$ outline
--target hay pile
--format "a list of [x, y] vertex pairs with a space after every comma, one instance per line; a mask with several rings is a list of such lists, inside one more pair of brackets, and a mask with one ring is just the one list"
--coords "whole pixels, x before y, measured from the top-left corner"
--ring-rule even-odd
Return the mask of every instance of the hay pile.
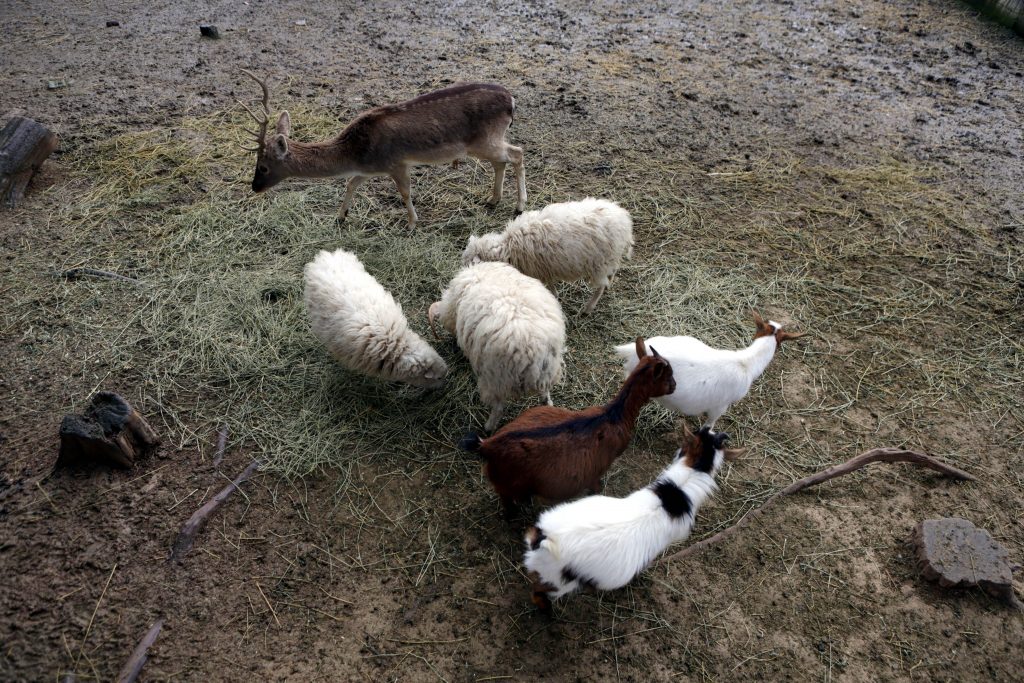
[[[4, 329], [36, 330], [36, 342], [61, 355], [92, 349], [80, 372], [96, 375], [95, 387], [135, 386], [142, 411], [164, 418], [164, 432], [181, 446], [207, 441], [216, 423], [228, 422], [233, 441], [266, 458], [271, 468], [291, 476], [330, 466], [344, 474], [356, 460], [382, 458], [423, 463], [451, 460], [458, 436], [487, 417], [467, 363], [447, 340], [438, 348], [452, 369], [447, 389], [432, 394], [353, 376], [335, 364], [310, 334], [302, 306], [301, 268], [319, 249], [349, 248], [401, 303], [415, 329], [429, 339], [425, 311], [455, 271], [467, 235], [500, 228], [512, 213], [511, 187], [497, 211], [485, 209], [491, 168], [477, 164], [420, 170], [412, 188], [422, 223], [410, 234], [398, 195], [384, 178], [364, 185], [344, 226], [335, 223], [344, 185], [339, 181], [289, 181], [259, 197], [249, 191], [252, 157], [239, 151], [245, 115], [233, 111], [183, 122], [180, 128], [126, 134], [78, 147], [69, 160], [73, 178], [49, 191], [63, 240], [55, 250], [26, 249], [5, 266], [13, 302], [5, 312]], [[574, 315], [589, 294], [583, 285], [563, 285], [559, 292], [570, 318], [566, 381], [555, 393], [556, 404], [579, 407], [608, 399], [621, 380], [610, 349], [638, 334], [691, 333], [720, 346], [746, 346], [752, 331], [751, 306], [814, 334], [813, 341], [786, 348], [749, 396], [722, 423], [740, 443], [754, 444], [782, 480], [882, 442], [925, 448], [956, 463], [973, 455], [945, 452], [931, 440], [936, 416], [948, 410], [981, 424], [998, 424], [1008, 415], [1020, 425], [1024, 325], [1019, 318], [1021, 249], [997, 241], [986, 226], [978, 225], [932, 172], [886, 159], [872, 166], [847, 169], [812, 167], [772, 155], [707, 173], [687, 163], [637, 152], [627, 144], [597, 159], [586, 145], [524, 138], [521, 130], [516, 144], [526, 144], [530, 206], [592, 194], [616, 199], [634, 214], [638, 249], [589, 320]], [[78, 265], [139, 277], [144, 287], [104, 280], [65, 282], [51, 274]], [[668, 413], [651, 406], [641, 421], [640, 446], [667, 436], [676, 422]], [[300, 139], [323, 137], [338, 125], [321, 111], [296, 111]], [[768, 493], [763, 481], [739, 483], [736, 514]]]

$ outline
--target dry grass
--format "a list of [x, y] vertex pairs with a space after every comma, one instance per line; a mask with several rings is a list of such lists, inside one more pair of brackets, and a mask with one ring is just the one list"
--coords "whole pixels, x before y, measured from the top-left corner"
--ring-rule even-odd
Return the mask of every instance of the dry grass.
[[[976, 426], [1001, 430], [1019, 460], [1022, 446], [1022, 321], [1011, 313], [1020, 303], [1021, 250], [975, 222], [933, 171], [887, 160], [851, 169], [809, 167], [773, 154], [711, 173], [624, 147], [610, 150], [610, 172], [584, 143], [561, 143], [576, 167], [543, 162], [547, 141], [539, 135], [526, 141], [532, 206], [589, 193], [616, 198], [635, 214], [638, 251], [589, 320], [574, 315], [588, 295], [582, 285], [564, 285], [559, 292], [570, 316], [567, 381], [555, 392], [558, 404], [580, 407], [607, 399], [621, 379], [609, 349], [637, 334], [690, 333], [723, 347], [745, 345], [750, 333], [748, 310], [754, 306], [814, 334], [812, 341], [789, 347], [747, 399], [734, 408], [727, 428], [765, 457], [758, 481], [728, 482], [732, 518], [768, 494], [763, 476], [780, 482], [882, 442], [928, 450], [969, 467], [973, 454], [947, 451], [935, 437], [935, 416], [951, 410]], [[402, 304], [417, 331], [425, 333], [425, 311], [452, 275], [467, 234], [499, 228], [511, 211], [510, 195], [494, 213], [484, 208], [490, 170], [478, 164], [424, 170], [413, 183], [422, 225], [412, 234], [404, 228], [404, 212], [388, 181], [371, 181], [361, 193], [345, 226], [335, 224], [343, 183], [291, 181], [259, 197], [247, 189], [252, 158], [238, 151], [244, 116], [235, 111], [184, 121], [180, 128], [127, 134], [79, 148], [72, 157], [73, 179], [51, 190], [55, 221], [66, 235], [56, 251], [19, 253], [7, 274], [14, 300], [2, 328], [29, 330], [73, 357], [76, 348], [104, 348], [103, 355], [82, 359], [82, 373], [96, 375], [96, 386], [135, 386], [135, 396], [180, 446], [207, 439], [212, 426], [227, 421], [235, 444], [244, 443], [278, 471], [293, 477], [326, 466], [348, 474], [354, 462], [446, 463], [458, 458], [451, 444], [485, 417], [467, 364], [449, 342], [440, 346], [453, 371], [445, 391], [427, 393], [356, 377], [334, 364], [310, 333], [301, 304], [301, 268], [319, 249], [350, 248]], [[100, 268], [140, 278], [144, 287], [109, 281], [56, 281], [50, 274], [76, 265]], [[641, 422], [640, 446], [671, 436], [673, 417], [652, 407]], [[318, 137], [335, 128], [336, 120], [314, 110], [293, 112], [298, 137]], [[630, 473], [628, 482], [643, 482], [649, 471]]]

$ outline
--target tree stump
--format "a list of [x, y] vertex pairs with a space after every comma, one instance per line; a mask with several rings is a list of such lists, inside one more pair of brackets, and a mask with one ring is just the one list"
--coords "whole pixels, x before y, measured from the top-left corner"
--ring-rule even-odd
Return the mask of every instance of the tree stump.
[[98, 392], [83, 415], [65, 415], [60, 428], [61, 446], [58, 464], [85, 461], [101, 461], [127, 468], [131, 467], [139, 455], [159, 442], [157, 435], [144, 418], [135, 411], [130, 404], [118, 395], [110, 392]]
[[25, 190], [30, 180], [49, 156], [58, 146], [58, 139], [48, 128], [29, 118], [15, 116], [10, 119], [0, 133], [0, 197], [12, 208], [24, 197]]

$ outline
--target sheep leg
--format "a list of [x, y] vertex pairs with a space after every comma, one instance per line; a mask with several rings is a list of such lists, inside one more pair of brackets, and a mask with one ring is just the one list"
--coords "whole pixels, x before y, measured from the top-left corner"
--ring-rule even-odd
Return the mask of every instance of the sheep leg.
[[503, 192], [504, 179], [507, 162], [501, 161], [491, 161], [495, 176], [494, 177], [492, 195], [487, 204], [493, 207], [498, 205], [501, 199]]
[[594, 283], [591, 284], [594, 290], [589, 300], [581, 311], [581, 314], [588, 315], [594, 311], [596, 305], [606, 289], [610, 281], [610, 279], [606, 276]]
[[485, 431], [490, 432], [496, 428], [503, 414], [505, 405], [503, 401], [498, 401], [492, 404], [492, 411], [484, 427]]
[[417, 215], [411, 199], [409, 169], [405, 166], [401, 166], [393, 171], [391, 175], [404, 202], [408, 216], [408, 228], [413, 229], [417, 221]]
[[344, 198], [339, 217], [339, 222], [343, 222], [346, 218], [352, 202], [355, 193], [358, 187], [368, 180], [368, 176], [357, 176], [351, 176], [348, 181]]

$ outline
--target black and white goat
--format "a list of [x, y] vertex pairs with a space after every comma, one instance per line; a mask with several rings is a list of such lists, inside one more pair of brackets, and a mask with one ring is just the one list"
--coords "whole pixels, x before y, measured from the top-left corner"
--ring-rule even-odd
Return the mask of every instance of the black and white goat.
[[742, 451], [723, 449], [728, 434], [711, 432], [706, 426], [695, 435], [690, 434], [670, 466], [649, 486], [623, 498], [594, 495], [546, 510], [526, 533], [524, 563], [533, 581], [533, 602], [544, 610], [549, 610], [551, 601], [585, 586], [609, 591], [624, 586], [643, 570], [672, 543], [688, 538], [698, 510], [716, 489], [715, 476], [725, 459], [732, 459]]

